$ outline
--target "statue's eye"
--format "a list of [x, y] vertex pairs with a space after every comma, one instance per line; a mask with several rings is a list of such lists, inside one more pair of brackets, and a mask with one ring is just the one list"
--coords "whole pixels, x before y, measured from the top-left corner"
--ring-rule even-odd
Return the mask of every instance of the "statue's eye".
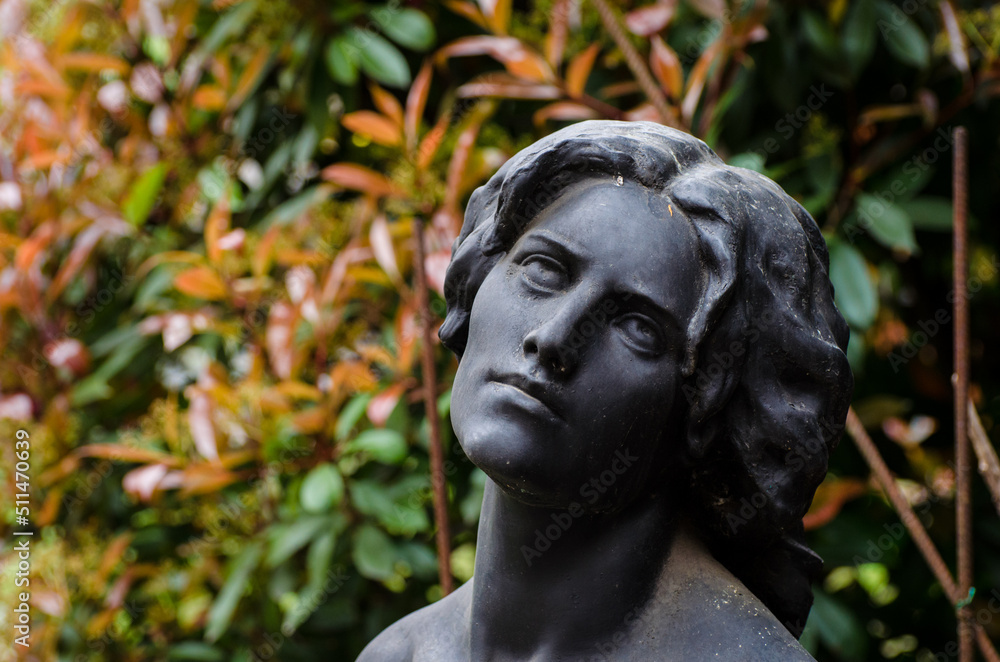
[[567, 279], [566, 269], [557, 261], [550, 257], [538, 254], [529, 255], [521, 264], [522, 276], [533, 287], [551, 291], [557, 291], [565, 288]]
[[634, 348], [642, 352], [659, 354], [666, 350], [666, 343], [662, 331], [655, 322], [648, 317], [638, 313], [631, 313], [618, 317], [614, 324], [627, 343]]

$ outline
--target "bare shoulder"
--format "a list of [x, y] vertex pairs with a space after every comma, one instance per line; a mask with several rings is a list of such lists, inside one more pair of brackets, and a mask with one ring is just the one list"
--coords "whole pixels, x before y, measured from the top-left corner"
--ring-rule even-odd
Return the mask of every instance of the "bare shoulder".
[[358, 658], [357, 662], [422, 662], [427, 661], [444, 662], [467, 659], [469, 636], [469, 611], [471, 604], [472, 582], [471, 580], [447, 597], [412, 613], [390, 626], [369, 643]]

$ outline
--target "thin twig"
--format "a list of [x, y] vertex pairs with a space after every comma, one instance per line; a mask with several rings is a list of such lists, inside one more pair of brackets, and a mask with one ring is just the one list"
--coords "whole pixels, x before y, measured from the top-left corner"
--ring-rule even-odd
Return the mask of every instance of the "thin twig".
[[[871, 469], [934, 575], [943, 588], [953, 607], [968, 598], [968, 593], [961, 594], [949, 569], [915, 513], [897, 485], [889, 469], [852, 407], [848, 412], [846, 426], [848, 432]], [[992, 643], [980, 624], [973, 621], [976, 641], [983, 656], [988, 662], [1000, 662], [1000, 658]]]
[[977, 459], [978, 469], [990, 493], [995, 507], [1000, 516], [1000, 459], [986, 432], [974, 405], [970, 397], [968, 404], [969, 434]]
[[422, 337], [422, 360], [423, 394], [426, 415], [429, 425], [429, 438], [428, 442], [433, 496], [434, 516], [437, 527], [436, 537], [440, 583], [443, 595], [448, 595], [453, 589], [450, 561], [450, 531], [447, 508], [447, 497], [441, 443], [440, 426], [437, 409], [436, 374], [431, 328], [431, 317], [424, 266], [425, 257], [423, 221], [418, 217], [413, 219], [413, 232], [416, 245], [414, 264], [419, 325]]
[[[954, 130], [953, 203], [953, 291], [959, 294], [954, 301], [954, 386], [956, 489], [957, 569], [958, 588], [960, 593], [967, 593], [973, 584], [972, 526], [971, 504], [971, 468], [968, 431], [968, 404], [969, 360], [968, 353], [969, 323], [968, 300], [964, 295], [968, 271], [967, 230], [967, 154], [968, 136], [965, 127], [958, 127]], [[967, 604], [959, 610], [959, 662], [973, 662], [974, 655], [971, 624], [972, 612]]]
[[653, 78], [646, 64], [625, 34], [616, 14], [606, 0], [592, 0], [606, 29], [622, 53], [629, 68], [651, 103], [658, 112], [664, 124], [676, 128], [682, 128], [679, 118], [670, 106], [662, 90]]

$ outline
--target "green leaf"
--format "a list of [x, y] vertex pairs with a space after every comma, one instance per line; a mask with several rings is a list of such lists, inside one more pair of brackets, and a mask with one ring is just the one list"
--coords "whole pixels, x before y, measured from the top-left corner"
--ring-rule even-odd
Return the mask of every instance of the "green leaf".
[[299, 219], [312, 207], [327, 199], [328, 193], [322, 186], [317, 185], [304, 190], [296, 196], [285, 201], [276, 207], [259, 222], [259, 228], [266, 229], [275, 224], [281, 226], [287, 225]]
[[344, 492], [344, 481], [336, 467], [328, 462], [314, 468], [308, 473], [301, 486], [300, 499], [303, 509], [310, 513], [323, 513], [342, 500]]
[[808, 40], [816, 52], [824, 58], [831, 61], [837, 60], [839, 54], [836, 35], [826, 19], [816, 11], [805, 9], [802, 14], [803, 30]]
[[871, 59], [876, 43], [876, 9], [874, 3], [866, 1], [852, 3], [842, 27], [842, 46], [850, 69], [854, 78], [858, 76]]
[[358, 28], [352, 28], [348, 33], [348, 39], [347, 48], [357, 59], [363, 71], [372, 78], [388, 86], [399, 88], [405, 88], [411, 83], [411, 76], [409, 67], [405, 59], [398, 49], [385, 39], [377, 34], [366, 32]]
[[203, 642], [191, 641], [185, 641], [172, 646], [168, 655], [168, 659], [172, 662], [220, 662], [225, 659], [224, 653], [220, 650], [210, 645]]
[[310, 516], [304, 516], [287, 525], [278, 525], [272, 526], [270, 532], [271, 544], [266, 562], [269, 567], [274, 567], [281, 564], [302, 548], [324, 529], [331, 527], [330, 518]]
[[353, 562], [359, 573], [366, 578], [383, 581], [389, 579], [395, 574], [393, 568], [396, 556], [392, 541], [386, 534], [373, 526], [367, 524], [360, 527], [354, 537], [354, 545], [352, 553]]
[[263, 550], [262, 544], [258, 541], [252, 543], [232, 562], [229, 574], [219, 594], [208, 613], [205, 638], [212, 643], [220, 638], [231, 622], [236, 608], [245, 591], [250, 575], [259, 563]]
[[335, 546], [336, 536], [331, 529], [315, 539], [309, 550], [307, 560], [307, 571], [308, 577], [307, 584], [299, 594], [299, 604], [294, 608], [286, 612], [282, 625], [282, 631], [286, 633], [293, 632], [312, 615], [319, 604], [325, 590], [334, 586], [329, 585], [327, 576]]
[[243, 34], [248, 23], [255, 13], [257, 6], [256, 0], [247, 0], [237, 4], [220, 18], [212, 27], [210, 31], [198, 49], [199, 53], [205, 55], [215, 53], [227, 39]]
[[876, 287], [868, 273], [867, 263], [856, 248], [840, 241], [830, 242], [830, 277], [835, 289], [835, 301], [839, 309], [849, 323], [862, 330], [866, 329], [874, 322], [878, 309], [878, 299]]
[[398, 464], [407, 458], [409, 453], [406, 441], [400, 433], [394, 430], [386, 429], [370, 429], [364, 431], [348, 444], [349, 450], [357, 452], [366, 452], [377, 461], [387, 464]]
[[886, 199], [880, 201], [877, 197], [867, 194], [858, 194], [857, 199], [857, 208], [854, 219], [859, 226], [868, 232], [878, 241], [887, 247], [909, 254], [917, 253], [918, 249], [910, 220], [902, 208]]
[[764, 172], [765, 156], [757, 152], [744, 152], [730, 157], [729, 161], [729, 165], [736, 167], [740, 167], [762, 173]]
[[430, 522], [425, 508], [426, 496], [429, 491], [429, 481], [425, 475], [411, 475], [390, 486], [371, 480], [355, 480], [350, 485], [351, 502], [359, 512], [373, 517], [391, 533], [402, 535], [410, 535], [430, 529]]
[[159, 163], [144, 172], [132, 187], [123, 204], [123, 214], [126, 220], [134, 226], [138, 227], [145, 223], [154, 206], [167, 174], [167, 163]]
[[470, 473], [469, 480], [469, 488], [467, 496], [463, 498], [459, 505], [463, 522], [470, 526], [475, 525], [479, 520], [487, 477], [484, 472], [477, 468]]
[[930, 61], [930, 48], [926, 37], [915, 22], [899, 8], [886, 0], [882, 0], [877, 6], [879, 17], [877, 24], [889, 50], [898, 61], [922, 69], [928, 68]]
[[901, 202], [898, 206], [909, 216], [912, 226], [918, 230], [951, 232], [953, 224], [953, 208], [950, 200], [943, 198], [927, 196], [922, 196], [909, 201]]
[[353, 56], [356, 52], [346, 47], [346, 43], [342, 37], [337, 37], [327, 43], [325, 60], [329, 73], [334, 80], [344, 85], [353, 85], [357, 82], [358, 76], [357, 63]]
[[307, 555], [307, 571], [308, 581], [311, 585], [316, 582], [322, 583], [330, 566], [336, 542], [336, 533], [330, 529], [314, 540]]
[[433, 24], [427, 16], [418, 10], [410, 8], [395, 8], [385, 7], [373, 10], [371, 14], [387, 36], [400, 45], [418, 51], [426, 51], [434, 45], [436, 37]]
[[351, 399], [343, 408], [339, 414], [335, 428], [335, 438], [339, 441], [346, 439], [360, 419], [364, 416], [369, 402], [373, 397], [369, 394], [361, 394]]
[[465, 582], [471, 579], [474, 573], [475, 551], [475, 545], [471, 543], [465, 543], [452, 551], [451, 556], [451, 563], [452, 573], [460, 582]]
[[396, 546], [403, 563], [407, 564], [410, 574], [426, 581], [436, 580], [438, 576], [437, 556], [429, 545], [413, 541], [406, 541]]
[[809, 620], [816, 630], [821, 641], [834, 652], [838, 659], [849, 660], [861, 660], [866, 658], [866, 647], [867, 637], [864, 627], [850, 609], [822, 591], [816, 590], [814, 603]]

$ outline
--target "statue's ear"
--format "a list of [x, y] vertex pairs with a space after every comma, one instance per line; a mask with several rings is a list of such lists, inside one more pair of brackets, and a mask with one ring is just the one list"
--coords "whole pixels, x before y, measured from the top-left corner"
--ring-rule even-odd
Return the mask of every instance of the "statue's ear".
[[[735, 324], [741, 311], [732, 310], [737, 270], [737, 249], [731, 224], [712, 210], [704, 208], [698, 211], [701, 221], [694, 224], [700, 249], [703, 296], [687, 326], [687, 339], [681, 371], [685, 379], [683, 390], [688, 409], [687, 424], [687, 440], [689, 451], [694, 458], [702, 457], [714, 439], [719, 436], [724, 420], [719, 416], [737, 383], [741, 359], [730, 352], [728, 346], [719, 351], [711, 351], [713, 335], [720, 331], [720, 326]], [[721, 332], [719, 336], [728, 337], [732, 334]]]
[[724, 436], [723, 428], [726, 424], [725, 407], [738, 381], [739, 365], [734, 365], [722, 370], [720, 375], [717, 371], [699, 373], [700, 379], [691, 379], [682, 387], [688, 406], [687, 427], [685, 433], [688, 450], [692, 458], [699, 459], [703, 457], [714, 440]]
[[731, 297], [736, 275], [735, 250], [730, 244], [731, 233], [725, 221], [720, 220], [714, 223], [695, 223], [695, 229], [699, 241], [704, 295], [687, 326], [687, 340], [681, 373], [687, 378], [694, 374], [700, 348], [724, 312]]

